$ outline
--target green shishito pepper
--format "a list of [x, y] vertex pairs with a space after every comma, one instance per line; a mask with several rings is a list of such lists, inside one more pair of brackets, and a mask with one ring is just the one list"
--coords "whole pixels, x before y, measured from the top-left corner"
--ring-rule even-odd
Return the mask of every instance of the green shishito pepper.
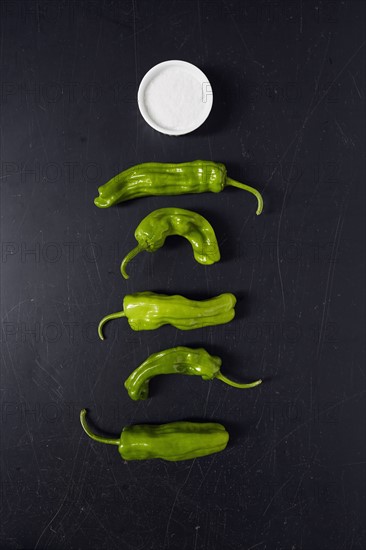
[[197, 160], [190, 162], [175, 164], [151, 162], [133, 166], [115, 176], [105, 184], [98, 188], [99, 196], [95, 198], [94, 203], [100, 208], [107, 208], [118, 203], [145, 196], [176, 195], [209, 192], [220, 192], [227, 186], [233, 186], [247, 191], [253, 194], [257, 199], [258, 204], [256, 212], [258, 216], [262, 212], [263, 204], [262, 196], [256, 189], [227, 177], [227, 171], [224, 164], [211, 161]]
[[154, 330], [164, 325], [169, 324], [181, 330], [188, 330], [228, 323], [235, 317], [235, 311], [236, 297], [230, 293], [225, 293], [209, 299], [198, 301], [189, 299], [179, 295], [165, 295], [147, 291], [124, 296], [123, 305], [123, 310], [106, 316], [100, 321], [98, 328], [99, 338], [104, 339], [102, 330], [105, 323], [109, 320], [126, 317], [131, 328], [136, 331], [143, 330]]
[[195, 212], [179, 208], [161, 208], [152, 212], [143, 219], [137, 227], [135, 231], [135, 237], [138, 244], [123, 260], [121, 266], [121, 272], [124, 278], [128, 279], [129, 277], [126, 271], [126, 266], [139, 252], [143, 251], [154, 252], [163, 246], [167, 237], [171, 235], [178, 235], [186, 238], [192, 245], [195, 260], [199, 263], [205, 265], [210, 265], [220, 260], [220, 252], [215, 233], [210, 223], [202, 216]]
[[252, 388], [259, 385], [262, 381], [261, 379], [250, 383], [237, 383], [225, 377], [220, 371], [222, 361], [220, 357], [211, 355], [203, 348], [194, 349], [186, 347], [174, 347], [176, 348], [167, 349], [151, 355], [136, 369], [131, 374], [124, 383], [125, 388], [126, 388], [131, 399], [136, 400], [143, 400], [148, 397], [149, 389], [149, 382], [153, 377], [163, 374], [172, 374], [195, 375], [201, 376], [203, 380], [209, 380], [218, 379], [231, 386], [238, 388]]
[[84, 408], [80, 414], [80, 421], [84, 430], [89, 437], [97, 442], [118, 446], [119, 453], [124, 460], [142, 460], [158, 458], [170, 461], [181, 461], [209, 455], [224, 450], [228, 442], [229, 435], [224, 426], [217, 423], [202, 423], [181, 421], [158, 425], [132, 425], [124, 427], [119, 438], [111, 438], [97, 435], [92, 432], [86, 421], [86, 412]]

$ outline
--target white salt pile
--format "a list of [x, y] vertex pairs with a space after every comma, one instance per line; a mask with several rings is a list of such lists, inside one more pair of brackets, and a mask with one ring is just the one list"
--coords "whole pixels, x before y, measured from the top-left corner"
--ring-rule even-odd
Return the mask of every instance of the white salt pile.
[[196, 78], [185, 69], [172, 66], [166, 68], [157, 74], [148, 84], [145, 90], [144, 97], [145, 106], [150, 117], [154, 123], [168, 130], [181, 131], [187, 130], [203, 119], [204, 115], [207, 111], [207, 104], [205, 100], [205, 84]]

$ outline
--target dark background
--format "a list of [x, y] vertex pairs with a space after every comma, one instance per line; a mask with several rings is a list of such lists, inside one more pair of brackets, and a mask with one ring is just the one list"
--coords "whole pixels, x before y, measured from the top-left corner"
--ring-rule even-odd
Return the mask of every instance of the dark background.
[[[2, 360], [1, 369], [1, 549], [255, 550], [364, 550], [365, 489], [364, 250], [364, 119], [365, 3], [361, 1], [143, 1], [6, 1], [1, 1], [1, 243]], [[251, 183], [263, 193], [265, 208], [260, 218], [255, 215], [256, 201], [250, 194], [229, 188], [220, 194], [140, 199], [103, 211], [92, 204], [98, 187], [127, 166], [148, 161], [183, 162], [199, 158], [225, 162], [231, 177]], [[196, 419], [223, 422], [232, 436], [225, 452], [187, 462], [150, 461], [123, 463], [115, 448], [90, 441], [79, 426], [79, 410], [87, 406], [94, 429], [117, 434], [125, 424]], [[138, 111], [135, 92], [142, 77], [156, 62], [178, 58], [197, 64], [209, 77], [214, 91], [214, 107], [208, 121], [195, 133], [174, 139], [148, 128]], [[230, 290], [238, 296], [237, 317], [231, 324], [189, 332], [166, 327], [157, 331], [134, 333], [123, 319], [106, 326], [106, 342], [98, 341], [96, 326], [102, 315], [119, 309], [125, 294], [146, 289], [203, 298]], [[172, 205], [199, 210], [214, 225], [222, 252], [222, 262], [206, 268], [194, 262], [189, 242], [172, 237], [157, 254], [141, 254], [130, 266], [131, 279], [124, 281], [119, 272], [120, 259], [135, 245], [134, 228], [152, 209]], [[245, 392], [195, 377], [160, 377], [151, 383], [151, 399], [138, 403], [129, 400], [122, 381], [150, 354], [175, 345], [203, 346], [223, 359], [223, 372], [239, 381], [264, 377], [263, 386]]]

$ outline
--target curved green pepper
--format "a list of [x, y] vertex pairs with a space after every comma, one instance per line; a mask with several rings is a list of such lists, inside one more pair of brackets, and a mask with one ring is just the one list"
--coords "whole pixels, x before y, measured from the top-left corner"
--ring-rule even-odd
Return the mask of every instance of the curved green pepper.
[[86, 411], [84, 408], [80, 414], [80, 422], [87, 435], [92, 439], [101, 443], [116, 445], [123, 460], [141, 460], [158, 458], [170, 461], [180, 461], [208, 455], [224, 450], [229, 439], [229, 435], [224, 426], [217, 423], [201, 423], [180, 421], [159, 425], [131, 425], [123, 428], [120, 438], [110, 438], [96, 435], [91, 430], [86, 421]]
[[148, 397], [149, 387], [149, 381], [155, 376], [163, 374], [173, 374], [196, 375], [201, 376], [203, 380], [209, 380], [218, 379], [231, 386], [238, 388], [251, 388], [258, 385], [263, 381], [260, 379], [251, 383], [237, 383], [226, 378], [220, 371], [222, 361], [220, 357], [210, 355], [204, 348], [193, 349], [182, 346], [164, 350], [154, 354], [147, 358], [138, 368], [134, 370], [124, 383], [125, 388], [126, 388], [131, 399], [136, 400], [143, 400]]
[[210, 223], [202, 216], [195, 212], [179, 208], [161, 208], [152, 212], [143, 219], [137, 227], [135, 231], [135, 237], [138, 242], [138, 246], [133, 249], [123, 260], [121, 266], [121, 272], [124, 278], [128, 279], [129, 277], [126, 271], [126, 266], [139, 252], [143, 251], [154, 252], [163, 246], [167, 237], [171, 235], [178, 235], [186, 238], [192, 245], [195, 260], [204, 265], [210, 265], [220, 260], [220, 252], [215, 233]]
[[107, 208], [115, 204], [140, 197], [166, 195], [178, 195], [191, 193], [220, 192], [227, 186], [233, 186], [247, 191], [256, 196], [258, 204], [256, 214], [261, 214], [263, 207], [263, 200], [261, 195], [256, 189], [227, 177], [227, 172], [224, 164], [210, 161], [197, 160], [190, 162], [175, 164], [151, 162], [133, 166], [115, 176], [105, 184], [98, 188], [99, 196], [95, 198], [94, 203], [100, 208]]
[[179, 295], [171, 295], [159, 294], [148, 291], [126, 295], [123, 301], [123, 310], [106, 316], [100, 321], [98, 328], [99, 338], [104, 339], [102, 330], [105, 323], [109, 320], [126, 317], [131, 328], [136, 331], [143, 330], [154, 330], [164, 325], [169, 324], [181, 330], [189, 330], [227, 323], [231, 321], [235, 315], [234, 307], [236, 303], [236, 297], [230, 293], [225, 293], [209, 299], [200, 301], [192, 300]]

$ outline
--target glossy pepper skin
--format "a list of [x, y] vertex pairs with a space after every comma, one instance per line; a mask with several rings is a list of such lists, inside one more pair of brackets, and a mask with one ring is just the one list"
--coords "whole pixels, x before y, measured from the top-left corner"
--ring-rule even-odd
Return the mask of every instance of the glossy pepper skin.
[[258, 380], [254, 382], [241, 384], [227, 379], [220, 371], [222, 361], [220, 357], [211, 355], [203, 348], [194, 349], [181, 346], [167, 349], [151, 355], [136, 369], [131, 374], [126, 380], [124, 384], [131, 399], [136, 400], [142, 400], [147, 399], [149, 391], [149, 382], [154, 376], [165, 374], [175, 374], [194, 375], [201, 376], [203, 380], [209, 380], [218, 379], [231, 386], [238, 388], [251, 388], [260, 384], [263, 380]]
[[211, 161], [197, 160], [190, 162], [177, 164], [152, 162], [135, 165], [120, 173], [98, 188], [99, 196], [95, 198], [94, 203], [100, 208], [107, 208], [118, 203], [141, 197], [165, 195], [178, 195], [194, 193], [214, 192], [219, 193], [227, 186], [233, 186], [247, 191], [256, 196], [258, 204], [256, 214], [260, 214], [263, 207], [263, 200], [261, 195], [256, 189], [227, 177], [227, 171], [224, 164]]
[[214, 423], [201, 423], [181, 421], [158, 425], [133, 425], [123, 428], [120, 438], [110, 438], [96, 435], [91, 430], [86, 421], [86, 412], [84, 408], [80, 414], [80, 421], [84, 430], [90, 438], [101, 443], [116, 445], [122, 458], [127, 461], [132, 460], [142, 460], [158, 458], [169, 461], [180, 461], [200, 457], [219, 452], [225, 449], [230, 436], [222, 424]]
[[237, 301], [233, 294], [227, 293], [202, 301], [192, 300], [179, 295], [171, 295], [159, 294], [148, 291], [126, 295], [123, 301], [123, 310], [106, 316], [100, 322], [98, 328], [99, 338], [104, 339], [102, 330], [105, 323], [109, 320], [126, 317], [131, 328], [136, 331], [143, 330], [154, 330], [164, 325], [169, 324], [181, 330], [189, 330], [227, 323], [231, 321], [235, 315], [234, 307]]
[[178, 235], [184, 237], [191, 243], [195, 260], [199, 263], [205, 265], [210, 265], [220, 260], [220, 252], [215, 233], [210, 223], [202, 216], [195, 212], [179, 208], [161, 208], [152, 212], [142, 220], [135, 230], [135, 235], [138, 245], [123, 260], [121, 266], [121, 272], [124, 278], [128, 279], [129, 277], [126, 271], [126, 266], [140, 251], [154, 252], [163, 246], [167, 237], [173, 235]]

